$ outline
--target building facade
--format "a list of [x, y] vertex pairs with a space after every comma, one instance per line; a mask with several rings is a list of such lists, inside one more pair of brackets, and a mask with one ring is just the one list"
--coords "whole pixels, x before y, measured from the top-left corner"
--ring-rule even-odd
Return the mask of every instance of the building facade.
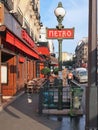
[[71, 53], [66, 52], [62, 52], [62, 62], [67, 61], [72, 61], [73, 59], [73, 54]]
[[43, 54], [45, 56], [47, 60], [46, 59], [48, 67], [50, 67], [52, 71], [54, 67], [57, 66], [58, 66], [58, 61], [56, 57], [55, 58], [54, 47], [53, 40], [51, 39], [47, 39], [47, 28], [43, 25], [41, 25], [40, 33], [38, 45], [39, 47], [39, 53], [41, 49], [42, 50], [43, 50], [42, 56]]
[[[33, 78], [37, 77], [37, 63], [38, 61], [42, 61], [44, 60], [42, 56], [39, 54], [37, 44], [36, 44], [39, 38], [40, 22], [40, 1], [38, 0], [0, 0], [0, 69], [1, 73], [0, 82], [0, 94], [4, 96], [11, 96], [15, 94], [18, 90], [22, 89], [27, 81]], [[43, 66], [43, 62], [39, 65]]]
[[76, 65], [74, 66], [79, 67], [86, 67], [87, 69], [88, 57], [88, 38], [82, 38], [84, 39], [80, 40], [75, 50], [76, 61]]

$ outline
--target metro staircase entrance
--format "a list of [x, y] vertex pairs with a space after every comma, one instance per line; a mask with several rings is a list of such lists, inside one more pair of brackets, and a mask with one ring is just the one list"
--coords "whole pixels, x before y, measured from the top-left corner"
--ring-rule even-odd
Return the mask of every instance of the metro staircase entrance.
[[[78, 86], [72, 82], [71, 81], [71, 85], [66, 87], [60, 86], [61, 85], [53, 86], [51, 87], [47, 81], [40, 90], [39, 95], [39, 114], [57, 115], [63, 115], [76, 116], [83, 115], [82, 103], [83, 89], [79, 86]], [[62, 91], [61, 95], [62, 99], [61, 101], [62, 109], [59, 109], [59, 87], [61, 87]]]

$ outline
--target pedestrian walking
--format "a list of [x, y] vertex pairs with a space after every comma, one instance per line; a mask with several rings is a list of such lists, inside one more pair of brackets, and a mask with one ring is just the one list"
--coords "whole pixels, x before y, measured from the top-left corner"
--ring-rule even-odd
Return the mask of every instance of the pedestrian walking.
[[70, 85], [71, 80], [73, 79], [73, 75], [71, 71], [70, 70], [67, 76], [68, 81], [68, 85]]

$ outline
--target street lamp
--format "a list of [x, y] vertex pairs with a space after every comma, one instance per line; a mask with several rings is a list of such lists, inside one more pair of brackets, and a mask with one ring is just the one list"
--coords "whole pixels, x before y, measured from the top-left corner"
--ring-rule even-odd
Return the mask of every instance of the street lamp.
[[[55, 16], [57, 17], [58, 25], [59, 26], [56, 26], [58, 30], [60, 30], [64, 28], [64, 25], [63, 27], [62, 22], [66, 12], [65, 11], [63, 7], [61, 1], [60, 3], [59, 1], [58, 6], [54, 11]], [[59, 40], [58, 38], [59, 48], [59, 71], [62, 71], [62, 40], [63, 40], [61, 37]]]
[[[59, 2], [57, 7], [54, 11], [55, 16], [57, 17], [58, 24], [59, 25], [55, 27], [59, 30], [61, 30], [65, 27], [62, 25], [62, 22], [66, 12], [65, 11], [63, 7], [61, 2]], [[58, 58], [59, 62], [59, 74], [62, 74], [62, 42], [63, 38], [58, 38], [59, 48], [59, 60]], [[61, 110], [62, 108], [62, 80], [59, 80], [59, 84], [60, 86], [58, 88], [58, 109]]]

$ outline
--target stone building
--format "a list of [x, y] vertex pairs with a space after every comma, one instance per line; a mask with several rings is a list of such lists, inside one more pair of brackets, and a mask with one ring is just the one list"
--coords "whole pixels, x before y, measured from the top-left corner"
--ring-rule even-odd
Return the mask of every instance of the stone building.
[[[28, 82], [27, 81], [38, 76], [40, 77], [40, 70], [38, 70], [37, 65], [38, 61], [43, 61], [45, 60], [39, 53], [38, 49], [37, 44], [36, 44], [39, 38], [40, 22], [40, 0], [0, 0], [0, 50], [0, 71], [1, 75], [0, 80], [0, 95], [9, 96], [15, 95], [17, 91], [24, 87], [24, 84]], [[42, 64], [41, 62], [39, 65], [44, 66], [43, 62]]]
[[88, 38], [82, 38], [84, 39], [80, 40], [75, 50], [76, 60], [76, 67], [87, 67], [88, 59]]

